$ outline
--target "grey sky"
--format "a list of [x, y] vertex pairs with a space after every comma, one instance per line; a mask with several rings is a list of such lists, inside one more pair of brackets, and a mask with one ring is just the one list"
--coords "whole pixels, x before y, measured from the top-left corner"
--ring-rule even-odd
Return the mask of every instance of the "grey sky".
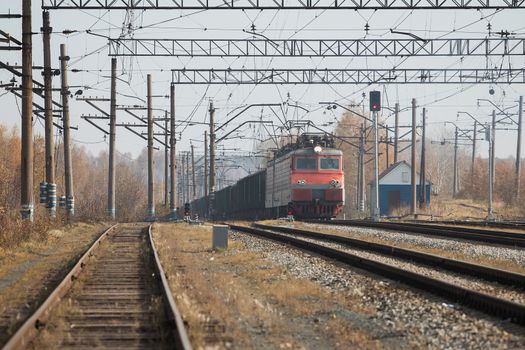
[[[488, 35], [487, 24], [491, 24], [493, 33], [504, 29], [516, 33], [517, 37], [525, 37], [525, 10], [515, 9], [502, 11], [486, 10], [414, 10], [354, 11], [350, 10], [256, 11], [206, 11], [194, 14], [190, 11], [133, 11], [134, 38], [249, 38], [243, 29], [249, 29], [253, 22], [257, 31], [270, 38], [296, 38], [355, 39], [365, 37], [364, 27], [367, 22], [371, 28], [366, 38], [407, 38], [389, 32], [390, 28], [414, 33], [423, 38], [482, 38]], [[477, 103], [478, 98], [490, 100], [505, 107], [517, 105], [518, 96], [525, 93], [525, 85], [400, 85], [274, 86], [209, 86], [201, 85], [176, 87], [177, 100], [176, 115], [178, 120], [187, 119], [195, 108], [193, 121], [206, 122], [209, 99], [212, 98], [217, 108], [216, 119], [219, 124], [227, 119], [226, 113], [243, 104], [284, 102], [290, 95], [290, 101], [296, 102], [312, 112], [289, 110], [287, 117], [310, 119], [320, 124], [333, 120], [341, 114], [339, 108], [335, 114], [320, 107], [317, 102], [337, 100], [341, 104], [361, 101], [361, 93], [376, 89], [383, 91], [383, 104], [392, 106], [398, 100], [402, 108], [410, 106], [411, 97], [417, 98], [418, 105], [428, 107], [429, 135], [440, 133], [444, 121], [454, 121], [460, 125], [471, 126], [471, 121], [467, 116], [456, 117], [457, 111], [468, 111], [484, 122], [489, 120], [492, 107], [487, 103]], [[502, 67], [525, 68], [525, 57], [505, 58], [496, 57], [374, 58], [165, 58], [149, 58], [119, 59], [118, 104], [143, 104], [137, 99], [124, 96], [129, 95], [146, 99], [146, 73], [153, 74], [154, 95], [169, 95], [170, 69], [175, 68], [368, 68], [469, 68]], [[86, 28], [102, 36], [117, 37], [123, 33], [122, 26], [127, 15], [124, 11], [63, 11], [51, 11], [51, 23], [55, 34], [52, 38], [53, 66], [58, 67], [59, 44], [66, 43], [71, 57], [71, 67], [86, 71], [69, 74], [70, 84], [91, 87], [84, 90], [84, 96], [109, 96], [110, 61], [106, 38], [85, 33]], [[84, 102], [72, 100], [72, 125], [79, 125], [79, 131], [73, 133], [74, 139], [95, 153], [107, 148], [102, 133], [79, 118], [81, 114], [98, 113]], [[117, 148], [121, 153], [129, 152], [136, 156], [146, 143], [124, 129], [118, 129]], [[1, 122], [19, 126], [19, 114], [14, 96], [1, 90], [0, 102], [3, 110]], [[516, 132], [499, 131], [497, 135], [497, 157], [506, 157], [515, 153]], [[202, 139], [203, 125], [186, 128], [178, 145], [178, 150], [189, 150], [189, 139]], [[0, 28], [20, 39], [21, 20], [0, 20]], [[238, 122], [261, 117], [277, 121], [269, 110], [251, 109]], [[0, 0], [0, 12], [21, 13], [21, 1]], [[33, 32], [39, 32], [42, 20], [40, 1], [33, 1]], [[35, 65], [42, 65], [42, 39], [40, 34], [33, 36]], [[252, 150], [253, 140], [227, 140], [224, 147], [239, 147], [246, 150]], [[2, 51], [2, 60], [12, 64], [21, 62], [20, 53]], [[155, 107], [169, 109], [169, 100], [165, 98], [154, 98]], [[123, 111], [118, 114], [119, 122], [133, 121]], [[410, 111], [401, 114], [401, 124], [407, 124], [410, 119]], [[9, 73], [0, 70], [0, 80], [7, 81], [12, 78]], [[66, 29], [83, 31], [69, 36], [58, 33]], [[242, 128], [242, 135], [249, 135], [254, 132], [254, 126]], [[486, 142], [482, 142], [478, 152], [485, 157], [487, 150]], [[35, 133], [43, 133], [42, 123], [35, 121]], [[391, 123], [390, 112], [385, 110], [382, 115]], [[35, 79], [42, 80], [40, 71], [35, 71]], [[496, 91], [493, 96], [489, 95], [489, 87]], [[58, 87], [59, 79], [54, 79], [54, 85]], [[36, 96], [35, 102], [43, 102]], [[198, 149], [203, 143], [195, 143]]]

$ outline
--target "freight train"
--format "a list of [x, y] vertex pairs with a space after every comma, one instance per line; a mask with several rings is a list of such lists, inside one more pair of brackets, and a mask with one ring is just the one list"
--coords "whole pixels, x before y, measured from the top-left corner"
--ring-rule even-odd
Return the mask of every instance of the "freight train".
[[300, 135], [295, 143], [287, 145], [275, 153], [273, 159], [268, 161], [266, 169], [257, 172], [239, 180], [233, 185], [222, 189], [208, 196], [197, 199], [190, 204], [191, 214], [201, 217], [211, 217], [216, 220], [225, 219], [244, 219], [249, 220], [274, 218], [292, 215], [297, 218], [318, 218], [327, 219], [336, 217], [342, 210], [344, 203], [344, 178], [342, 154], [341, 150], [336, 149], [334, 138], [326, 134], [315, 134], [310, 133]]

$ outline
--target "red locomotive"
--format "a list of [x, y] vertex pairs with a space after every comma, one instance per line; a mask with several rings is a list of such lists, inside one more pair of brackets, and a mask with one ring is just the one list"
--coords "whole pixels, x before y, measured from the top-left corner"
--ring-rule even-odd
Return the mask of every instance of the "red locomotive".
[[[192, 212], [202, 217], [208, 217], [211, 213], [212, 219], [258, 219], [282, 217], [289, 215], [299, 218], [335, 218], [341, 211], [344, 204], [344, 180], [342, 152], [335, 148], [335, 143], [332, 136], [325, 134], [313, 134], [309, 133], [301, 135], [295, 143], [288, 145], [276, 152], [274, 158], [268, 162], [267, 169], [257, 172], [237, 181], [234, 185], [222, 189], [209, 196], [198, 199], [191, 204]], [[212, 201], [211, 211], [209, 205]]]
[[341, 212], [344, 202], [344, 177], [342, 157], [342, 152], [335, 148], [333, 137], [323, 134], [303, 134], [292, 149], [286, 148], [280, 151], [273, 160], [269, 161], [266, 173], [266, 197], [265, 208], [287, 207], [296, 218], [333, 218]]

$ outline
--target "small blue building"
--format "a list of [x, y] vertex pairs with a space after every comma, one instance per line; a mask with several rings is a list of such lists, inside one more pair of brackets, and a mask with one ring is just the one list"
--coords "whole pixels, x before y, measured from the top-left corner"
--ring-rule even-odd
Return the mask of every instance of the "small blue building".
[[[411, 182], [411, 166], [405, 161], [400, 161], [395, 163], [385, 170], [379, 176], [379, 200], [380, 216], [386, 216], [393, 215], [393, 210], [405, 207], [410, 209], [412, 191]], [[427, 206], [430, 202], [431, 183], [426, 181], [425, 188], [425, 194]], [[374, 184], [372, 181], [369, 188], [371, 208], [375, 206], [373, 192]], [[416, 184], [416, 193], [418, 199], [419, 197], [420, 186], [419, 182], [420, 174], [417, 172]]]

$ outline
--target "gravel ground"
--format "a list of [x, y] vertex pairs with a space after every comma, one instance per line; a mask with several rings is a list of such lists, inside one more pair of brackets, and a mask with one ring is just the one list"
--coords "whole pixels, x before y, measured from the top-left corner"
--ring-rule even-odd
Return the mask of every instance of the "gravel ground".
[[[481, 292], [522, 304], [525, 304], [525, 291], [520, 288], [514, 288], [504, 285], [451, 272], [445, 271], [400, 259], [358, 249], [354, 249], [340, 244], [294, 235], [288, 235], [300, 239], [342, 251], [365, 258], [394, 266], [440, 280], [454, 284], [476, 291]], [[276, 234], [286, 235], [281, 233]]]
[[373, 324], [391, 330], [384, 338], [401, 338], [407, 342], [407, 347], [433, 349], [525, 349], [525, 328], [455, 305], [450, 304], [442, 299], [424, 294], [393, 282], [372, 277], [362, 270], [350, 269], [343, 265], [330, 262], [320, 258], [286, 246], [232, 231], [230, 237], [245, 244], [247, 249], [260, 253], [275, 264], [287, 269], [294, 276], [310, 279], [332, 290], [345, 293], [350, 296], [359, 296], [364, 306], [377, 311], [370, 318]]
[[397, 243], [405, 243], [412, 244], [427, 248], [441, 249], [451, 252], [456, 252], [474, 258], [485, 258], [510, 261], [521, 266], [525, 266], [525, 249], [517, 248], [511, 248], [499, 246], [494, 246], [473, 242], [459, 241], [448, 239], [435, 238], [427, 236], [401, 232], [380, 230], [369, 228], [352, 227], [348, 226], [330, 225], [314, 224], [304, 223], [305, 227], [321, 231], [328, 228], [338, 230], [347, 233], [356, 238], [366, 239], [366, 237], [374, 237], [386, 241]]

